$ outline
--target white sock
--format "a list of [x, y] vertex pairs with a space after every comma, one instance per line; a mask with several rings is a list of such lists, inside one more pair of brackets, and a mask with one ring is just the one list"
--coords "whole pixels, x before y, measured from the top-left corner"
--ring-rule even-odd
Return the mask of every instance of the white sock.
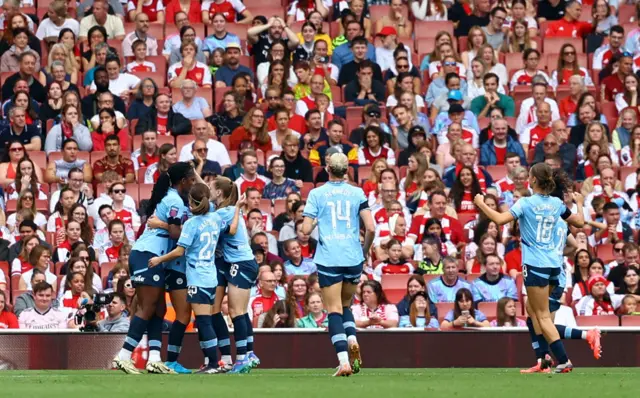
[[132, 355], [132, 351], [130, 351], [124, 348], [123, 348], [119, 351], [118, 355], [118, 359], [123, 360], [131, 360]]
[[150, 350], [149, 353], [149, 357], [148, 362], [162, 362], [160, 355], [160, 351], [158, 350]]
[[587, 338], [587, 331], [582, 331], [581, 338], [581, 339], [586, 340]]
[[348, 345], [351, 345], [358, 344], [358, 343], [357, 339], [355, 335], [351, 336], [349, 336], [347, 337]]
[[245, 359], [246, 355], [236, 355], [236, 362], [237, 362], [241, 361]]
[[208, 366], [209, 364], [209, 359], [208, 357], [204, 357], [204, 366]]
[[233, 361], [231, 355], [223, 355], [222, 357], [221, 355], [221, 360], [226, 364], [232, 364]]
[[339, 352], [337, 355], [341, 366], [342, 365], [347, 364], [349, 363], [349, 359], [348, 354], [345, 350], [344, 352]]

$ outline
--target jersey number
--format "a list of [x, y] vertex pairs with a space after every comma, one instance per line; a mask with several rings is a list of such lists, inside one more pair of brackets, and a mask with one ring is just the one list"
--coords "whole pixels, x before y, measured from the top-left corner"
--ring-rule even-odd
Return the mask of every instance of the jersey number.
[[350, 201], [344, 201], [344, 208], [342, 205], [342, 201], [339, 200], [335, 202], [327, 202], [327, 205], [331, 208], [332, 228], [337, 230], [337, 225], [338, 221], [342, 221], [346, 222], [346, 228], [349, 229], [351, 228], [350, 205]]
[[234, 277], [237, 275], [238, 269], [239, 268], [238, 264], [232, 264], [230, 268], [230, 274], [233, 278]]
[[214, 241], [212, 236], [210, 232], [205, 232], [200, 235], [200, 242], [206, 242], [199, 252], [199, 260], [210, 260], [214, 252], [211, 248]]
[[536, 220], [538, 224], [537, 229], [536, 237], [536, 241], [542, 243], [547, 243], [551, 241], [552, 235], [552, 230], [554, 223], [554, 217], [548, 217], [536, 216]]

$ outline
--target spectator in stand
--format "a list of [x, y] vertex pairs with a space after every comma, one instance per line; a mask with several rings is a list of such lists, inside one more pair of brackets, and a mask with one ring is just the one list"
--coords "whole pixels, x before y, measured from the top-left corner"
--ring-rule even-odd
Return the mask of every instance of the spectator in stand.
[[[207, 159], [208, 149], [206, 140], [196, 139], [193, 144], [192, 148], [193, 164], [196, 171], [200, 176], [204, 176], [205, 174], [214, 175], [218, 175], [222, 174], [222, 168], [218, 162]], [[169, 157], [171, 156], [168, 152], [166, 158], [169, 162], [169, 164], [173, 164]], [[175, 159], [177, 162], [177, 151], [176, 153]]]
[[[22, 242], [21, 249], [17, 257], [11, 262], [11, 277], [18, 276], [23, 274], [33, 269], [33, 267], [29, 262], [30, 254], [34, 247], [39, 246], [40, 241], [37, 235], [29, 235], [31, 236], [22, 237]], [[28, 227], [37, 231], [37, 226], [31, 221], [23, 222], [20, 226], [19, 225], [21, 236]], [[31, 278], [33, 280], [33, 273]]]
[[32, 191], [24, 190], [26, 191], [21, 192], [18, 198], [16, 208], [16, 213], [11, 214], [6, 221], [6, 226], [12, 234], [15, 232], [19, 222], [17, 215], [20, 211], [24, 209], [30, 212], [33, 217], [34, 221], [38, 227], [44, 229], [47, 223], [46, 218], [44, 215], [36, 210], [36, 201]]
[[629, 74], [624, 77], [624, 90], [615, 94], [614, 101], [615, 99], [616, 108], [620, 114], [625, 108], [629, 107], [635, 112], [638, 108], [638, 104], [640, 103], [639, 98], [638, 92], [640, 84], [640, 78], [634, 74]]
[[76, 29], [75, 33], [81, 41], [87, 42], [89, 39], [91, 46], [91, 50], [93, 50], [94, 41], [92, 35], [92, 29], [95, 27], [101, 27], [106, 37], [104, 39], [105, 43], [107, 38], [112, 39], [123, 40], [126, 33], [124, 27], [123, 21], [121, 16], [113, 15], [108, 13], [110, 7], [107, 1], [103, 0], [93, 0], [92, 11], [81, 19], [79, 26], [79, 33]]
[[128, 331], [130, 322], [127, 315], [127, 300], [126, 296], [120, 293], [115, 293], [111, 301], [107, 306], [107, 317], [97, 322], [98, 331], [103, 332], [122, 333]]
[[516, 317], [517, 309], [515, 302], [515, 300], [509, 297], [504, 297], [499, 299], [497, 303], [497, 318], [491, 321], [490, 324], [491, 327], [526, 327], [526, 322], [521, 319]]
[[632, 295], [636, 297], [636, 300], [640, 295], [640, 286], [638, 277], [639, 273], [638, 268], [634, 266], [630, 266], [624, 276], [624, 282], [623, 286], [619, 290], [619, 294]]
[[70, 290], [69, 285], [73, 285], [73, 279], [75, 275], [80, 275], [80, 281], [83, 283], [82, 290], [77, 292], [74, 295], [78, 294], [75, 301], [77, 302], [77, 299], [81, 291], [88, 293], [89, 297], [92, 297], [94, 293], [99, 293], [103, 291], [101, 278], [95, 274], [92, 266], [79, 257], [71, 257], [64, 266], [67, 267], [66, 278], [60, 280], [58, 292], [58, 300], [64, 305], [65, 298], [72, 297], [67, 293]]
[[[440, 58], [436, 59], [430, 59], [429, 68], [429, 77], [433, 80], [438, 77], [445, 77], [446, 73], [444, 72], [443, 63], [445, 58], [453, 57], [453, 60], [456, 64], [454, 69], [449, 69], [450, 73], [455, 73], [462, 79], [466, 78], [467, 73], [465, 67], [461, 62], [460, 56], [450, 42], [444, 42], [439, 44], [438, 51]], [[454, 65], [448, 65], [452, 67]]]
[[384, 102], [384, 94], [385, 88], [382, 82], [374, 78], [375, 64], [368, 60], [362, 60], [358, 65], [358, 69], [356, 73], [357, 79], [349, 81], [345, 88], [345, 101], [354, 102], [358, 105], [362, 104], [363, 105], [372, 102]]
[[491, 175], [483, 169], [478, 167], [476, 164], [477, 154], [472, 145], [466, 143], [462, 148], [459, 158], [456, 159], [456, 163], [444, 171], [443, 181], [448, 188], [452, 186], [460, 170], [464, 166], [471, 167], [476, 175], [480, 184], [481, 189], [485, 191], [488, 186], [492, 185], [493, 181]]
[[[411, 262], [404, 258], [401, 242], [395, 239], [392, 239], [387, 242], [380, 245], [379, 248], [386, 251], [385, 256], [385, 260], [379, 263], [373, 270], [373, 275], [374, 279], [380, 281], [383, 275], [398, 274], [414, 274], [414, 267]], [[396, 218], [396, 226], [399, 224]]]
[[373, 164], [376, 159], [384, 159], [388, 165], [395, 165], [395, 155], [393, 150], [389, 148], [387, 144], [384, 143], [383, 132], [379, 127], [371, 125], [365, 128], [364, 133], [364, 144], [358, 151], [358, 161], [359, 165], [365, 165], [369, 166]]
[[449, 193], [450, 204], [452, 205], [458, 214], [465, 213], [477, 214], [477, 210], [473, 202], [473, 199], [476, 195], [484, 193], [472, 168], [465, 166], [463, 166], [460, 170], [454, 183]]
[[272, 145], [270, 137], [267, 130], [268, 126], [265, 120], [264, 113], [260, 108], [254, 107], [244, 117], [242, 125], [234, 130], [231, 136], [230, 150], [238, 150], [242, 141], [251, 141], [255, 147], [265, 152], [272, 150]]
[[609, 144], [608, 134], [606, 128], [600, 123], [596, 121], [592, 121], [587, 126], [583, 144], [582, 142], [577, 149], [577, 160], [581, 163], [584, 159], [584, 152], [586, 147], [590, 144], [594, 143], [598, 144], [601, 154], [608, 154], [614, 165], [618, 165], [619, 163], [617, 152], [613, 146], [613, 144]]
[[[92, 138], [95, 144], [93, 150], [102, 150], [104, 146], [104, 140], [106, 136], [117, 131], [117, 134], [121, 136], [123, 142], [127, 144], [127, 139], [128, 131], [124, 129], [128, 126], [123, 113], [113, 109], [114, 97], [110, 92], [104, 92], [99, 95], [98, 103], [102, 106], [96, 115], [91, 118], [91, 125], [93, 129]], [[123, 150], [127, 150], [127, 146], [123, 145]]]
[[61, 151], [63, 142], [68, 139], [73, 139], [77, 144], [81, 151], [91, 151], [93, 144], [91, 134], [86, 126], [82, 124], [79, 118], [79, 111], [78, 107], [71, 105], [65, 105], [62, 109], [62, 118], [61, 123], [57, 124], [47, 133], [47, 137], [45, 143], [45, 151], [49, 154]]
[[23, 107], [14, 106], [9, 110], [8, 115], [9, 123], [3, 123], [0, 129], [0, 145], [5, 146], [11, 142], [18, 142], [22, 144], [26, 150], [35, 151], [40, 151], [42, 144], [39, 127], [34, 124], [27, 124], [27, 111]]
[[34, 286], [33, 291], [34, 307], [23, 309], [18, 317], [20, 329], [38, 329], [47, 330], [64, 329], [68, 328], [67, 323], [67, 318], [64, 313], [53, 307], [53, 303], [54, 291], [52, 285], [46, 282], [41, 282]]
[[174, 63], [169, 67], [168, 74], [168, 78], [169, 86], [175, 88], [183, 88], [185, 81], [192, 81], [198, 86], [205, 88], [210, 88], [212, 84], [212, 80], [210, 70], [206, 64], [197, 60], [196, 55], [198, 51], [198, 47], [194, 41], [185, 41], [180, 48], [180, 60]]
[[330, 148], [335, 148], [339, 151], [347, 155], [350, 164], [357, 164], [357, 153], [358, 149], [356, 145], [350, 143], [344, 139], [344, 128], [341, 121], [333, 120], [328, 125], [328, 140], [324, 141], [318, 141], [314, 146], [309, 155], [309, 160], [313, 166], [325, 165], [325, 161], [326, 151]]
[[560, 115], [563, 119], [567, 119], [570, 115], [576, 112], [579, 100], [582, 95], [587, 92], [586, 87], [584, 83], [584, 79], [579, 75], [572, 75], [569, 79], [569, 95], [562, 99], [558, 104], [559, 108]]
[[[410, 305], [413, 297], [418, 293], [422, 292], [426, 292], [427, 288], [423, 277], [420, 275], [411, 275], [407, 282], [407, 292], [403, 298], [396, 306], [398, 310], [399, 317], [402, 318], [409, 315], [410, 311]], [[437, 311], [435, 305], [429, 302], [429, 309], [432, 314], [435, 314]]]
[[238, 73], [248, 73], [253, 80], [253, 71], [247, 67], [240, 64], [241, 48], [239, 43], [229, 43], [226, 48], [226, 60], [225, 65], [219, 68], [215, 75], [216, 83], [216, 87], [224, 87], [231, 86], [234, 78]]
[[165, 94], [159, 94], [155, 99], [155, 104], [144, 117], [141, 118], [136, 126], [136, 134], [141, 134], [146, 131], [156, 131], [161, 135], [183, 135], [191, 133], [192, 123], [182, 115], [173, 111], [171, 104], [171, 99], [169, 95]]
[[607, 66], [614, 56], [621, 53], [624, 49], [623, 47], [625, 35], [624, 28], [618, 24], [610, 28], [608, 36], [608, 43], [597, 48], [593, 56], [592, 68], [596, 70], [602, 70]]
[[631, 315], [636, 316], [640, 314], [637, 310], [638, 301], [635, 295], [625, 295], [622, 302], [621, 306], [617, 312], [621, 315]]
[[[232, 164], [231, 163], [227, 150], [223, 144], [215, 139], [216, 135], [213, 126], [205, 120], [200, 119], [193, 122], [194, 135], [196, 139], [204, 141], [207, 143], [207, 148], [206, 159], [217, 163], [222, 167]], [[194, 140], [184, 145], [181, 150], [179, 157], [179, 161], [188, 161], [194, 159], [193, 150]]]
[[[19, 317], [24, 310], [29, 308], [33, 308], [35, 304], [35, 296], [31, 288], [14, 299], [14, 307], [13, 309], [16, 316]], [[41, 283], [46, 283], [45, 274], [41, 271], [35, 268], [32, 273], [30, 282], [32, 287], [37, 285]], [[54, 307], [57, 307], [57, 300], [53, 299]]]
[[512, 27], [507, 38], [503, 43], [501, 50], [506, 53], [520, 53], [528, 49], [537, 48], [537, 42], [530, 38], [530, 35], [527, 22], [524, 20], [517, 20], [512, 23]]
[[4, 290], [0, 290], [0, 329], [19, 329], [18, 319], [15, 314], [8, 309], [8, 302], [7, 298], [8, 294]]
[[[637, 84], [638, 80], [637, 77], [632, 81], [627, 81], [628, 76], [633, 76], [633, 54], [625, 52], [613, 57], [611, 62], [618, 65], [616, 72], [601, 80], [601, 85], [604, 87], [602, 93], [602, 100], [611, 101], [615, 101], [619, 111], [627, 105], [632, 106], [632, 101], [637, 102], [637, 98], [632, 98], [637, 96]], [[617, 98], [619, 94], [623, 94], [622, 98], [627, 101], [622, 101]], [[631, 88], [634, 82], [635, 84], [635, 91]]]
[[109, 240], [101, 249], [99, 255], [99, 263], [102, 264], [110, 262], [115, 262], [118, 260], [120, 251], [123, 246], [129, 245], [128, 239], [125, 233], [125, 223], [118, 219], [116, 219], [109, 222], [108, 226]]
[[120, 139], [115, 135], [111, 135], [105, 138], [105, 157], [96, 161], [93, 166], [94, 172], [94, 179], [99, 182], [103, 182], [103, 173], [107, 171], [113, 171], [121, 177], [124, 182], [131, 183], [135, 181], [135, 172], [133, 162], [129, 159], [121, 155], [121, 146]]
[[477, 26], [481, 27], [486, 26], [490, 23], [491, 4], [489, 0], [473, 0], [472, 2], [471, 13], [469, 10], [469, 4], [457, 3], [448, 10], [448, 19], [457, 24], [454, 30], [454, 34], [456, 37], [467, 36], [472, 26]]
[[30, 17], [25, 14], [20, 12], [18, 4], [13, 5], [12, 1], [3, 2], [3, 7], [4, 13], [0, 14], [0, 30], [3, 34], [0, 40], [0, 54], [1, 54], [8, 50], [13, 41], [13, 30], [20, 28], [28, 28], [29, 41], [28, 42], [29, 47], [40, 55], [41, 55], [41, 47], [40, 40], [33, 34], [34, 28], [34, 22]]
[[69, 17], [67, 10], [67, 5], [65, 1], [61, 0], [56, 0], [49, 4], [47, 12], [47, 18], [41, 21], [35, 34], [37, 38], [48, 43], [53, 43], [57, 42], [60, 31], [65, 28], [71, 29], [77, 37], [80, 30], [80, 25], [76, 19]]
[[260, 272], [259, 279], [259, 285], [260, 293], [256, 296], [250, 298], [248, 309], [248, 316], [255, 324], [257, 321], [259, 316], [269, 311], [274, 305], [279, 298], [275, 292], [277, 281], [274, 274], [269, 271]]
[[43, 103], [46, 99], [46, 92], [42, 84], [37, 80], [39, 79], [32, 78], [36, 71], [36, 54], [32, 52], [23, 52], [18, 56], [19, 66], [19, 70], [14, 74], [5, 79], [2, 88], [2, 100], [5, 101], [9, 99], [13, 94], [14, 86], [18, 80], [24, 80], [30, 82], [28, 91], [32, 98], [39, 103]]
[[300, 140], [296, 135], [288, 134], [283, 139], [283, 150], [280, 156], [284, 163], [284, 177], [296, 181], [309, 182], [313, 182], [312, 166], [310, 162], [304, 157], [302, 155], [299, 148], [300, 146]]
[[575, 307], [578, 315], [584, 316], [614, 315], [616, 310], [619, 308], [622, 303], [624, 296], [620, 294], [610, 294], [606, 289], [607, 279], [600, 275], [595, 275], [590, 277], [587, 283], [587, 290], [590, 294], [583, 297], [579, 300]]
[[[121, 64], [120, 59], [116, 56], [112, 57], [108, 57], [105, 64], [105, 68], [107, 72], [109, 80], [109, 91], [115, 96], [123, 98], [128, 98], [130, 94], [135, 93], [139, 86], [141, 81], [137, 76], [127, 73], [121, 73]], [[93, 82], [89, 88], [90, 92], [95, 92], [97, 89], [95, 81]]]
[[541, 53], [536, 49], [531, 48], [524, 51], [523, 56], [524, 68], [517, 71], [512, 76], [510, 84], [510, 89], [513, 91], [517, 86], [524, 85], [530, 85], [533, 83], [533, 79], [540, 75], [547, 82], [551, 81], [549, 77], [543, 70], [538, 69]]
[[[604, 276], [605, 267], [601, 259], [593, 259], [588, 263], [587, 267], [584, 267], [585, 258], [584, 252], [580, 252], [582, 258], [577, 258], [581, 261], [578, 268], [574, 271], [573, 279], [575, 281], [572, 292], [571, 303], [574, 307], [581, 298], [589, 294], [588, 285], [589, 278], [596, 276]], [[610, 281], [606, 281], [606, 289], [610, 294], [614, 294], [614, 284]]]
[[31, 192], [33, 196], [32, 200], [36, 199], [41, 200], [47, 200], [48, 198], [44, 191], [42, 190], [42, 186], [39, 182], [40, 180], [38, 177], [40, 174], [31, 159], [25, 157], [20, 160], [16, 168], [16, 173], [14, 182], [10, 183], [5, 189], [5, 201], [11, 199], [18, 199], [19, 196], [27, 192]]
[[[107, 226], [114, 220], [116, 219], [116, 214], [110, 204], [102, 202], [96, 213], [97, 218], [101, 220], [100, 226], [103, 227], [98, 228], [93, 241], [93, 247], [99, 252], [106, 250], [108, 247], [110, 238], [108, 228]], [[125, 224], [125, 230], [126, 240], [132, 242], [135, 240], [134, 231], [129, 225]], [[127, 196], [128, 200], [131, 197]], [[110, 199], [106, 194], [105, 196]], [[93, 209], [90, 209], [91, 212]]]
[[620, 213], [620, 209], [619, 205], [613, 202], [609, 202], [604, 205], [603, 212], [603, 220], [606, 224], [606, 228], [595, 231], [590, 241], [594, 247], [597, 244], [604, 244], [609, 243], [614, 244], [619, 241], [631, 242], [633, 238], [632, 230], [629, 224], [621, 220]]
[[490, 19], [489, 24], [481, 28], [485, 34], [487, 39], [487, 43], [496, 50], [500, 49], [503, 44], [503, 40], [505, 39], [505, 35], [502, 30], [503, 24], [507, 16], [507, 11], [502, 7], [499, 6], [492, 9], [490, 13]]
[[478, 26], [474, 26], [469, 29], [467, 44], [467, 49], [461, 53], [461, 59], [464, 66], [466, 70], [471, 70], [471, 62], [479, 55], [478, 51], [482, 45], [488, 44], [487, 37], [484, 31], [484, 29]]
[[206, 120], [214, 126], [217, 136], [220, 137], [227, 135], [231, 135], [233, 131], [241, 125], [245, 114], [244, 109], [244, 98], [238, 93], [234, 91], [229, 91], [224, 94], [224, 98], [222, 103], [223, 111], [221, 112], [215, 112]]
[[570, 0], [566, 2], [565, 10], [563, 18], [549, 24], [545, 36], [548, 37], [564, 37], [568, 38], [577, 37], [585, 37], [595, 31], [595, 28], [599, 22], [596, 17], [592, 23], [580, 21], [582, 7], [581, 3], [576, 0]]
[[272, 151], [282, 151], [284, 138], [288, 135], [292, 135], [299, 139], [300, 133], [291, 129], [289, 126], [289, 111], [285, 108], [279, 108], [274, 111], [273, 115], [275, 119], [276, 123], [276, 129], [269, 131], [268, 133], [271, 139], [272, 147]]
[[136, 14], [134, 21], [135, 23], [135, 30], [127, 34], [123, 40], [122, 45], [123, 56], [128, 57], [134, 56], [132, 45], [135, 40], [143, 40], [146, 44], [146, 55], [151, 56], [158, 55], [158, 45], [157, 40], [155, 37], [148, 35], [149, 25], [150, 20], [148, 15], [142, 12]]
[[261, 314], [256, 321], [256, 326], [262, 328], [291, 328], [295, 327], [297, 321], [296, 316], [296, 308], [290, 304], [283, 300], [276, 301], [269, 311]]
[[[340, 69], [340, 73], [342, 73], [342, 68], [347, 64], [354, 60], [354, 52], [352, 51], [353, 43], [356, 38], [363, 38], [365, 33], [363, 26], [360, 22], [354, 20], [347, 23], [346, 30], [344, 35], [346, 42], [340, 45], [335, 48], [332, 57], [332, 62]], [[372, 43], [366, 42], [365, 39], [366, 50], [366, 54], [365, 58], [374, 62], [376, 61], [375, 48]], [[351, 71], [355, 73], [355, 68]]]
[[198, 85], [194, 80], [187, 79], [182, 81], [180, 88], [182, 98], [180, 101], [173, 105], [173, 109], [174, 113], [182, 114], [184, 117], [192, 121], [195, 120], [204, 119], [210, 117], [212, 113], [209, 105], [206, 99], [202, 97], [196, 96]]
[[388, 301], [380, 283], [374, 280], [370, 280], [363, 283], [361, 288], [362, 302], [351, 306], [355, 321], [357, 327], [361, 328], [378, 329], [393, 328], [398, 326], [399, 319], [397, 307]]
[[558, 58], [557, 68], [552, 71], [551, 78], [549, 82], [552, 88], [556, 89], [560, 85], [567, 85], [570, 77], [577, 74], [583, 77], [586, 86], [592, 86], [594, 85], [586, 68], [579, 65], [576, 48], [571, 43], [565, 43], [560, 49], [560, 55]]
[[25, 28], [18, 28], [13, 31], [13, 39], [11, 47], [3, 53], [0, 59], [0, 72], [17, 72], [19, 69], [18, 57], [20, 53], [27, 51], [33, 52], [36, 56], [36, 71], [39, 71], [40, 59], [40, 55], [29, 47], [28, 43], [29, 39], [29, 31]]
[[474, 302], [496, 302], [504, 297], [508, 297], [514, 300], [518, 301], [518, 294], [515, 281], [508, 276], [503, 274], [501, 271], [503, 261], [497, 254], [490, 254], [485, 257], [485, 272], [479, 277], [474, 280], [472, 284], [472, 289], [474, 296]]
[[527, 126], [538, 121], [537, 113], [540, 106], [546, 104], [550, 107], [549, 112], [551, 112], [549, 122], [552, 120], [558, 120], [560, 117], [558, 105], [554, 99], [548, 97], [547, 92], [548, 83], [540, 77], [535, 77], [532, 82], [531, 88], [532, 96], [522, 101], [515, 129], [518, 134], [522, 134]]
[[29, 255], [29, 262], [33, 267], [33, 268], [23, 273], [20, 278], [18, 286], [19, 290], [32, 290], [31, 279], [35, 268], [45, 275], [46, 282], [52, 285], [54, 289], [53, 294], [55, 294], [55, 285], [57, 278], [50, 270], [51, 255], [50, 249], [42, 245], [38, 245], [32, 249]]
[[244, 171], [235, 182], [239, 190], [239, 194], [245, 193], [248, 187], [252, 187], [256, 188], [262, 196], [263, 191], [268, 183], [270, 182], [270, 179], [262, 175], [258, 174], [258, 158], [255, 151], [246, 151], [239, 156], [240, 162]]
[[420, 208], [414, 215], [409, 233], [407, 235], [407, 244], [413, 245], [416, 242], [422, 242], [423, 237], [426, 232], [425, 229], [427, 221], [431, 218], [436, 218], [441, 222], [441, 226], [446, 236], [447, 240], [452, 242], [456, 245], [464, 241], [462, 227], [458, 220], [446, 214], [447, 204], [447, 195], [441, 190], [434, 190], [429, 196], [427, 201], [429, 210], [425, 210], [424, 206]]
[[[631, 147], [639, 137], [637, 137], [637, 132], [636, 127], [638, 116], [633, 109], [625, 109], [620, 112], [619, 125], [612, 133], [612, 142], [615, 150], [620, 151], [621, 164], [626, 165], [631, 161], [632, 156], [624, 156], [625, 151], [624, 148], [626, 147], [628, 151], [632, 149]], [[634, 150], [630, 152], [636, 155], [640, 152]], [[625, 158], [630, 160], [626, 161], [625, 162]]]
[[536, 120], [526, 125], [520, 133], [520, 143], [522, 146], [527, 158], [531, 160], [535, 154], [535, 149], [538, 144], [544, 140], [546, 136], [552, 132], [551, 121], [553, 117], [552, 115], [551, 106], [546, 102], [542, 102], [536, 106]]
[[505, 117], [511, 117], [515, 116], [515, 105], [512, 98], [498, 92], [499, 80], [498, 76], [493, 73], [486, 73], [483, 79], [485, 94], [486, 95], [477, 97], [471, 102], [470, 109], [476, 116], [481, 117], [488, 116], [491, 107], [498, 107], [504, 110]]
[[294, 239], [287, 239], [283, 244], [284, 253], [288, 259], [285, 261], [284, 266], [288, 276], [297, 275], [307, 276], [317, 272], [317, 268], [312, 259], [306, 258], [302, 255], [300, 243]]
[[286, 59], [284, 58], [287, 51], [287, 44], [282, 40], [277, 40], [272, 43], [268, 53], [267, 59], [263, 62], [257, 65], [257, 69], [256, 76], [261, 88], [267, 87], [269, 84], [269, 75], [273, 75], [268, 72], [272, 69], [272, 63], [279, 61], [283, 62], [282, 66], [284, 67], [282, 71], [283, 77], [287, 76], [287, 79], [283, 79], [280, 83], [281, 86], [287, 85], [293, 87], [298, 81], [297, 77], [294, 71], [293, 65]]
[[326, 329], [328, 326], [328, 314], [326, 310], [324, 310], [324, 301], [323, 303], [322, 293], [312, 292], [305, 296], [305, 311], [307, 315], [297, 320], [296, 327], [299, 328], [321, 328]]
[[498, 241], [494, 234], [488, 232], [480, 236], [477, 242], [478, 248], [474, 257], [467, 260], [466, 265], [467, 273], [472, 274], [479, 274], [484, 272], [485, 270], [486, 261], [489, 255], [495, 255], [501, 258], [498, 250]]
[[265, 187], [262, 194], [263, 198], [272, 200], [285, 199], [290, 192], [298, 192], [301, 187], [302, 189], [302, 180], [295, 180], [285, 177], [285, 161], [279, 157], [272, 157], [269, 164], [269, 171], [272, 175], [272, 179]]
[[523, 165], [527, 164], [525, 153], [521, 144], [508, 135], [508, 122], [504, 119], [492, 119], [491, 124], [491, 130], [493, 133], [493, 137], [483, 144], [480, 151], [480, 164], [484, 166], [491, 165], [504, 165], [508, 163], [508, 158], [512, 158], [514, 154], [519, 158], [519, 164]]
[[224, 56], [224, 51], [229, 43], [239, 43], [241, 42], [238, 36], [232, 33], [227, 30], [227, 22], [224, 14], [218, 11], [213, 14], [209, 22], [212, 26], [211, 30], [209, 31], [210, 35], [204, 39], [203, 46], [203, 50], [207, 59], [217, 49], [221, 49]]
[[102, 97], [102, 93], [109, 92], [110, 83], [109, 78], [109, 74], [103, 66], [95, 67], [94, 77], [95, 93], [86, 95], [82, 100], [81, 106], [83, 117], [90, 119], [97, 115], [99, 110], [106, 107], [110, 107], [123, 114], [126, 112], [124, 100], [117, 96], [111, 96], [112, 100], [111, 104], [107, 103], [108, 97]]
[[[82, 66], [86, 73], [84, 80], [84, 85], [88, 85], [95, 79], [95, 72], [99, 66], [103, 68], [108, 54], [117, 54], [117, 50], [107, 44], [108, 35], [104, 27], [99, 25], [95, 25], [88, 30], [88, 41], [89, 49], [82, 53]], [[118, 25], [122, 23], [120, 19], [116, 17]]]
[[431, 313], [427, 292], [421, 291], [412, 296], [410, 307], [409, 314], [400, 317], [399, 327], [415, 327], [431, 329], [439, 329], [440, 325], [435, 315]]
[[414, 1], [410, 2], [410, 8], [416, 20], [429, 21], [447, 21], [447, 8], [443, 1], [437, 1], [421, 0], [419, 1]]
[[127, 112], [127, 120], [139, 119], [137, 120], [144, 119], [147, 114], [151, 111], [154, 106], [157, 97], [159, 93], [157, 85], [153, 79], [149, 78], [143, 78], [134, 99]]
[[65, 82], [68, 83], [67, 89], [71, 89], [77, 91], [78, 76], [80, 68], [79, 64], [76, 60], [73, 50], [68, 49], [63, 43], [57, 43], [50, 48], [48, 57], [47, 66], [43, 69], [39, 75], [40, 82], [44, 87], [54, 81], [61, 83]]
[[485, 315], [480, 310], [476, 310], [471, 291], [467, 288], [461, 288], [456, 292], [454, 304], [454, 309], [449, 311], [445, 316], [441, 326], [442, 329], [449, 329], [471, 327], [488, 327], [490, 324]]

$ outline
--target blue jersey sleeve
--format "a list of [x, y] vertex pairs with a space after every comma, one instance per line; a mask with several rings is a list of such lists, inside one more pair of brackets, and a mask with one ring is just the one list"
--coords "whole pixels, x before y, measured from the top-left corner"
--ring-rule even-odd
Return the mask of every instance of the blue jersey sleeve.
[[368, 210], [369, 208], [368, 200], [367, 199], [364, 194], [364, 191], [360, 189], [359, 190], [359, 199], [360, 201], [359, 212], [363, 210]]
[[520, 219], [524, 213], [524, 206], [526, 199], [527, 198], [522, 198], [516, 202], [509, 210], [515, 219]]
[[181, 198], [175, 195], [168, 195], [164, 200], [166, 200], [167, 210], [168, 211], [167, 218], [167, 223], [171, 225], [182, 225], [182, 220], [187, 210]]
[[196, 227], [194, 222], [191, 221], [195, 219], [191, 219], [184, 223], [177, 245], [186, 248], [192, 246], [196, 234], [195, 227]]
[[477, 286], [478, 283], [482, 283], [481, 281], [476, 279], [472, 284], [471, 288], [473, 299], [473, 301], [477, 303], [478, 302], [484, 301], [484, 298]]
[[305, 204], [303, 215], [304, 217], [308, 217], [313, 219], [317, 219], [318, 213], [317, 197], [316, 196], [314, 191], [311, 191], [307, 199], [306, 206]]

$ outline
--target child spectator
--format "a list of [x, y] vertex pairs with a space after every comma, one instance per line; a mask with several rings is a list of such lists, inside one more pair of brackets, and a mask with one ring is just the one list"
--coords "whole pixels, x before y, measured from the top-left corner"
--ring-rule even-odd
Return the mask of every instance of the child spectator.
[[418, 292], [412, 297], [410, 306], [409, 315], [405, 315], [400, 318], [399, 327], [413, 327], [439, 329], [440, 325], [436, 317], [432, 316], [429, 309], [429, 299], [425, 291]]
[[640, 315], [640, 312], [637, 312], [637, 301], [635, 296], [629, 294], [624, 296], [621, 307], [620, 306], [619, 311], [620, 315], [633, 315], [635, 316]]
[[448, 329], [470, 327], [485, 327], [490, 326], [486, 316], [481, 311], [474, 308], [475, 307], [472, 294], [470, 290], [466, 288], [462, 288], [457, 291], [454, 305], [454, 309], [449, 311], [445, 316], [441, 326], [444, 329]]
[[389, 274], [411, 274], [415, 271], [413, 265], [408, 261], [406, 261], [402, 254], [402, 246], [400, 242], [392, 238], [386, 245], [386, 248], [388, 259], [375, 267], [373, 273], [375, 279], [379, 281], [381, 280], [382, 275]]
[[133, 52], [134, 56], [134, 60], [127, 64], [126, 68], [127, 72], [131, 73], [138, 72], [156, 72], [156, 65], [146, 60], [147, 54], [147, 45], [145, 41], [138, 39], [133, 42], [132, 47]]
[[516, 308], [515, 301], [511, 298], [507, 297], [503, 297], [498, 301], [497, 306], [497, 318], [490, 322], [490, 326], [495, 327], [526, 327], [526, 322], [516, 317]]

